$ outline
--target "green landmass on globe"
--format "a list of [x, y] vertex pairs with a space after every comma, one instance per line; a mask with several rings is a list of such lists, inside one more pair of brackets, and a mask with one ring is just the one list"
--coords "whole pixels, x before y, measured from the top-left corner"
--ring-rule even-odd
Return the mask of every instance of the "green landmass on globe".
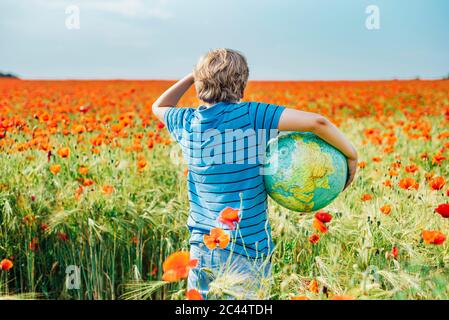
[[264, 177], [266, 189], [271, 198], [284, 207], [297, 212], [310, 212], [320, 210], [328, 205], [343, 191], [347, 177], [347, 159], [341, 152], [314, 134], [294, 132], [285, 134], [269, 142], [264, 166], [265, 172]]

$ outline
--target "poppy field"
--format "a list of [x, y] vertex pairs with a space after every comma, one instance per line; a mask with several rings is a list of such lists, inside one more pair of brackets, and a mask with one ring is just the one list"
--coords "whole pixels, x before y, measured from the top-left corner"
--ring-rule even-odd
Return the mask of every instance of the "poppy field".
[[[188, 230], [185, 226], [189, 208], [185, 177], [188, 170], [179, 158], [179, 152], [164, 126], [152, 115], [151, 104], [173, 82], [159, 81], [40, 81], [0, 80], [0, 299], [201, 299], [196, 291], [186, 292], [186, 275], [195, 262], [189, 258]], [[272, 263], [274, 281], [270, 291], [263, 287], [260, 296], [272, 299], [449, 299], [449, 202], [449, 81], [413, 81], [332, 82], [250, 82], [244, 100], [266, 102], [323, 114], [339, 126], [359, 151], [359, 171], [353, 184], [328, 207], [318, 213], [302, 214], [289, 211], [271, 201], [269, 214], [275, 246]], [[204, 238], [209, 249], [219, 250], [230, 243], [227, 234], [217, 228]], [[215, 298], [228, 291], [232, 273], [216, 277]], [[238, 209], [227, 208], [219, 218], [228, 223], [238, 224]], [[181, 101], [182, 107], [199, 105], [193, 89]], [[74, 266], [80, 273], [75, 282], [67, 281], [67, 269]]]

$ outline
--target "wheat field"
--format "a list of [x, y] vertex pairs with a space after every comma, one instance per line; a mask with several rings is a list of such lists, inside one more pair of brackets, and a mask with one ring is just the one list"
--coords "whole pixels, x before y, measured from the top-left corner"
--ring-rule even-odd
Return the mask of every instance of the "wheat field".
[[[8, 299], [186, 299], [186, 281], [163, 282], [163, 262], [171, 253], [189, 249], [186, 223], [189, 210], [185, 178], [186, 166], [175, 157], [176, 148], [167, 131], [151, 113], [152, 102], [172, 83], [161, 81], [38, 81], [0, 80], [0, 298]], [[449, 299], [449, 247], [445, 237], [449, 232], [449, 183], [449, 81], [382, 81], [378, 82], [250, 82], [244, 100], [266, 102], [323, 114], [336, 123], [358, 149], [360, 159], [358, 175], [352, 186], [324, 210], [333, 216], [324, 233], [313, 228], [314, 215], [291, 212], [270, 201], [270, 218], [275, 246], [272, 260], [274, 281], [270, 291], [263, 293], [273, 299]], [[78, 266], [80, 273], [79, 288], [74, 290], [66, 285], [67, 266]], [[195, 106], [199, 104], [192, 89], [182, 100], [181, 106]], [[226, 286], [226, 282], [217, 277], [216, 287]], [[310, 241], [313, 234], [319, 235], [319, 241]]]

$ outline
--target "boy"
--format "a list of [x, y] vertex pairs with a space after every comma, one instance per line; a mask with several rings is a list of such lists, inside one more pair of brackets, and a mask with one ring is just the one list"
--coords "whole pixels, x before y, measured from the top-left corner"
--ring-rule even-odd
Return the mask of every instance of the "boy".
[[[153, 105], [153, 112], [164, 123], [174, 139], [181, 145], [184, 157], [188, 164], [188, 189], [191, 208], [187, 224], [191, 233], [191, 259], [198, 259], [198, 265], [190, 271], [188, 281], [189, 289], [197, 289], [205, 298], [210, 290], [216, 292], [210, 272], [225, 274], [224, 266], [233, 269], [240, 277], [227, 279], [220, 284], [226, 288], [225, 293], [236, 298], [262, 298], [256, 293], [263, 279], [270, 278], [269, 257], [273, 248], [267, 210], [267, 194], [264, 186], [261, 168], [266, 144], [277, 130], [288, 131], [312, 132], [347, 155], [349, 172], [346, 188], [352, 181], [356, 172], [357, 154], [355, 149], [336, 127], [320, 115], [268, 104], [252, 102], [241, 102], [249, 75], [247, 61], [241, 53], [227, 49], [218, 49], [210, 52], [200, 59], [193, 72], [168, 89]], [[181, 97], [194, 83], [198, 97], [204, 104], [198, 108], [175, 108]], [[217, 248], [210, 247], [205, 240], [216, 241]], [[231, 235], [232, 241], [228, 244], [226, 235]]]

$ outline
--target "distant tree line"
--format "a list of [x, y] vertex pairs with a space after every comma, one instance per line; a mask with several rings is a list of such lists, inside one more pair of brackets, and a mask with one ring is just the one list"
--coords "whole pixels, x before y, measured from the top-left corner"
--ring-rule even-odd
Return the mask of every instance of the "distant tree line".
[[18, 76], [12, 73], [5, 73], [0, 71], [0, 78], [18, 78]]

